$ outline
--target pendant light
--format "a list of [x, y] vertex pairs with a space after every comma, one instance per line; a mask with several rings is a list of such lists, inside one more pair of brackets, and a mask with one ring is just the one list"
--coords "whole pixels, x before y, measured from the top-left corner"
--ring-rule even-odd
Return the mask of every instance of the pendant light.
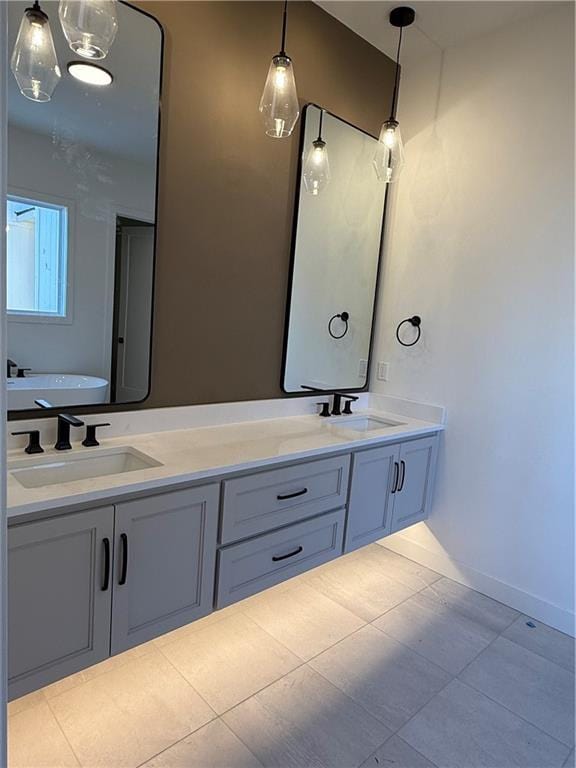
[[22, 94], [30, 100], [41, 102], [49, 101], [61, 77], [48, 17], [36, 0], [33, 5], [25, 10], [20, 26], [11, 60], [11, 68]]
[[389, 17], [392, 26], [399, 28], [399, 37], [396, 61], [395, 80], [392, 101], [391, 113], [389, 119], [384, 122], [381, 129], [377, 147], [373, 162], [378, 178], [386, 183], [391, 183], [397, 180], [401, 172], [404, 162], [404, 152], [399, 124], [396, 118], [400, 76], [400, 55], [403, 29], [413, 23], [415, 18], [415, 11], [409, 7], [399, 7], [392, 10]]
[[59, 16], [63, 32], [72, 51], [84, 58], [91, 59], [102, 59], [106, 57], [117, 33], [118, 25], [116, 11], [116, 0], [60, 0], [59, 7]]
[[291, 58], [285, 53], [285, 47], [287, 16], [287, 0], [284, 0], [281, 46], [280, 52], [273, 57], [260, 102], [259, 111], [263, 115], [266, 133], [269, 136], [276, 138], [289, 137], [299, 116], [299, 106]]
[[303, 176], [306, 191], [312, 195], [316, 196], [326, 187], [330, 180], [330, 171], [328, 153], [326, 146], [326, 142], [322, 139], [322, 127], [324, 110], [320, 110], [318, 138], [313, 143], [309, 151], [304, 165]]

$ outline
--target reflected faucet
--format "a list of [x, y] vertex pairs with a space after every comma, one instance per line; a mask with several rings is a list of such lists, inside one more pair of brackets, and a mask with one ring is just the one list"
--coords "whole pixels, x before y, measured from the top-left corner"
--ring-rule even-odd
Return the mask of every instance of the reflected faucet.
[[12, 360], [9, 357], [7, 360], [7, 377], [8, 379], [12, 378], [11, 369], [15, 367], [18, 367], [17, 363]]

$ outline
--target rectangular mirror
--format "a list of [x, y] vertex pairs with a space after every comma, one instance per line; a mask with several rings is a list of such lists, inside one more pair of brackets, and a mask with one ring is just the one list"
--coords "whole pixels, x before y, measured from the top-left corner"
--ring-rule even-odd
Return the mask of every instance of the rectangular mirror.
[[[386, 186], [378, 180], [372, 162], [378, 139], [310, 103], [303, 112], [300, 174], [293, 243], [293, 256], [284, 357], [283, 390], [289, 393], [303, 392], [303, 388], [360, 390], [367, 384], [370, 348], [383, 226]], [[328, 154], [329, 178], [322, 171], [323, 152]], [[320, 134], [325, 147], [314, 145]]]
[[[146, 398], [149, 390], [155, 244], [160, 91], [163, 44], [162, 27], [148, 14], [122, 2], [116, 3], [117, 34], [105, 58], [90, 61], [71, 51], [59, 19], [59, 2], [48, 0], [40, 5], [48, 17], [61, 76], [49, 101], [36, 101], [23, 94], [13, 72], [8, 72], [8, 187], [7, 216], [8, 410], [36, 409], [35, 400], [43, 400], [55, 407], [137, 402]], [[9, 51], [13, 50], [23, 15], [32, 2], [8, 2]], [[107, 84], [92, 84], [78, 77], [103, 77]]]

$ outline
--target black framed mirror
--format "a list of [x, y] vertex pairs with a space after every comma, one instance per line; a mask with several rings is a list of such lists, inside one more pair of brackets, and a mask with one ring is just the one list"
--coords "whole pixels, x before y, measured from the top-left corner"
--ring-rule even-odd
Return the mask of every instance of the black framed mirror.
[[[112, 405], [139, 402], [147, 398], [150, 385], [152, 319], [155, 265], [160, 107], [163, 51], [163, 29], [151, 15], [125, 2], [116, 2], [117, 32], [105, 59], [87, 60], [70, 49], [59, 18], [59, 2], [47, 0], [40, 5], [49, 20], [60, 76], [48, 102], [27, 97], [12, 71], [8, 73], [7, 307], [8, 319], [7, 401], [10, 419], [42, 414], [35, 401], [41, 400], [56, 409], [90, 405], [91, 411]], [[13, 49], [28, 0], [8, 3], [8, 45]]]
[[290, 280], [287, 309], [282, 388], [287, 393], [302, 393], [306, 387], [321, 390], [362, 390], [367, 386], [387, 187], [377, 177], [373, 166], [376, 138], [314, 104], [308, 104], [303, 112]]

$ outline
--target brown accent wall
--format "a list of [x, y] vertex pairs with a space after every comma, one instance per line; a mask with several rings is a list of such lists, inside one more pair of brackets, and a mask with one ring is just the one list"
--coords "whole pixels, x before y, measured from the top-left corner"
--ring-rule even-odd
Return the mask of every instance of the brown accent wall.
[[[158, 0], [138, 4], [158, 19], [165, 29], [165, 57], [161, 138], [157, 268], [151, 396], [142, 407], [178, 405], [279, 397], [285, 313], [300, 120], [291, 139], [277, 140], [265, 136], [257, 109], [269, 62], [279, 45], [281, 14], [280, 2], [177, 2]], [[394, 69], [392, 61], [311, 2], [290, 2], [287, 49], [293, 60], [300, 103], [315, 102], [363, 129], [376, 134], [389, 108]]]

